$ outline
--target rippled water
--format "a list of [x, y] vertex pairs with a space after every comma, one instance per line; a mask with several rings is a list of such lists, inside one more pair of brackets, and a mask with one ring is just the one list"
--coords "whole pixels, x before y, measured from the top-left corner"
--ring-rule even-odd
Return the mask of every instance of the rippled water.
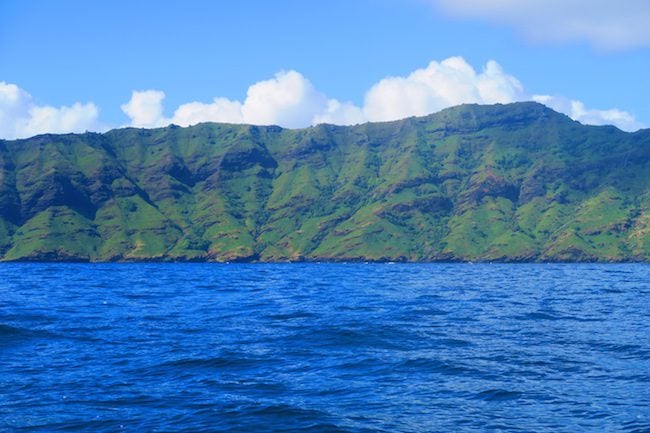
[[0, 266], [0, 431], [177, 432], [606, 432], [650, 432], [650, 265], [493, 265], [287, 264], [283, 265], [145, 264], [4, 264]]

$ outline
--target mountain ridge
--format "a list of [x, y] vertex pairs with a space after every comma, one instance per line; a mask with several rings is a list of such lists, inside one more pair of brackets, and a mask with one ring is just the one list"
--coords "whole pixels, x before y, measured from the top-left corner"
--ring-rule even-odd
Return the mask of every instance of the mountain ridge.
[[349, 126], [322, 124], [303, 129], [214, 123], [151, 129], [123, 128], [101, 133], [45, 135], [19, 140], [0, 140], [0, 260], [126, 261], [131, 260], [254, 261], [330, 260], [335, 261], [650, 261], [650, 129], [627, 133], [610, 126], [585, 126], [536, 102], [500, 105], [460, 105], [427, 116]]

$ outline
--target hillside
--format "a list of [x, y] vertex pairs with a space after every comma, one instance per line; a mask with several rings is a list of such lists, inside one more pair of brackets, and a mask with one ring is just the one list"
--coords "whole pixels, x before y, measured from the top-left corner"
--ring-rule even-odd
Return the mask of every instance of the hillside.
[[488, 106], [462, 105], [425, 117], [347, 127], [323, 125], [293, 131], [272, 126], [201, 124], [186, 128], [174, 126], [150, 130], [129, 128], [98, 134], [43, 135], [24, 140], [0, 141], [0, 260], [199, 260], [230, 261], [345, 260], [650, 261], [650, 129], [628, 134], [613, 127], [584, 126], [535, 102]]

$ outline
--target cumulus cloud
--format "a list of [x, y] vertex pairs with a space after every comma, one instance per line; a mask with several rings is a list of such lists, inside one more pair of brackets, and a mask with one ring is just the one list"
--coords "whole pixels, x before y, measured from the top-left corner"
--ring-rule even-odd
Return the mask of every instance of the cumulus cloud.
[[562, 42], [567, 41], [586, 41], [599, 49], [616, 50], [650, 46], [650, 3], [646, 0], [626, 0], [620, 1], [600, 0], [430, 0], [442, 10], [452, 15], [502, 24], [511, 26], [530, 39], [537, 41]]
[[165, 97], [164, 92], [155, 90], [147, 90], [143, 91], [133, 91], [131, 98], [128, 103], [121, 105], [122, 111], [130, 117], [132, 126], [139, 127], [154, 127], [163, 126], [168, 123], [163, 114], [163, 107], [162, 102]]
[[[306, 77], [293, 70], [279, 72], [273, 78], [255, 83], [249, 87], [244, 102], [218, 97], [207, 103], [195, 101], [179, 105], [170, 117], [165, 116], [164, 105], [165, 92], [158, 90], [133, 91], [130, 100], [120, 107], [130, 120], [129, 126], [142, 127], [161, 127], [172, 123], [184, 126], [208, 121], [229, 123], [274, 124], [291, 128], [327, 123], [349, 125], [372, 121], [385, 121], [429, 114], [448, 107], [464, 103], [494, 104], [528, 100], [540, 102], [585, 124], [611, 124], [630, 132], [645, 126], [630, 113], [617, 109], [595, 109], [586, 107], [583, 102], [561, 96], [529, 95], [515, 77], [506, 73], [496, 61], [490, 61], [478, 72], [461, 57], [451, 57], [439, 62], [433, 61], [427, 67], [418, 69], [407, 75], [390, 77], [380, 80], [367, 91], [362, 106], [331, 98], [318, 90]], [[82, 132], [86, 130], [103, 130], [98, 121], [98, 108], [92, 103], [55, 107], [36, 104], [31, 95], [16, 85], [0, 82], [0, 137], [9, 139], [26, 137], [42, 133]]]
[[98, 120], [99, 110], [93, 103], [82, 104], [77, 102], [70, 106], [55, 107], [37, 104], [29, 93], [14, 84], [0, 81], [0, 137], [8, 139], [24, 138], [43, 133], [56, 133], [83, 132], [87, 130], [101, 130]]
[[571, 100], [562, 96], [540, 95], [533, 95], [532, 100], [542, 103], [555, 110], [566, 114], [573, 119], [584, 124], [595, 125], [614, 125], [625, 131], [635, 131], [645, 126], [628, 112], [617, 109], [616, 108], [604, 110], [586, 108], [584, 102], [577, 100]]
[[172, 117], [166, 118], [163, 114], [164, 93], [156, 90], [134, 91], [130, 101], [122, 106], [122, 110], [130, 117], [132, 126], [153, 127], [172, 123], [184, 126], [206, 121], [259, 124], [276, 124], [286, 127], [301, 127], [320, 123], [353, 124], [369, 121], [379, 121], [394, 120], [416, 115], [425, 115], [447, 107], [463, 103], [483, 103], [510, 102], [523, 99], [523, 87], [516, 78], [505, 73], [495, 61], [489, 61], [481, 73], [477, 73], [462, 57], [452, 57], [440, 62], [432, 62], [425, 68], [417, 70], [405, 77], [391, 77], [381, 80], [367, 92], [363, 106], [330, 98], [317, 90], [307, 78], [293, 70], [280, 72], [271, 79], [258, 82], [250, 86], [243, 103], [225, 98], [215, 98], [212, 103], [192, 102], [179, 106]]
[[130, 117], [132, 126], [145, 127], [163, 126], [172, 123], [184, 126], [210, 121], [215, 122], [261, 124], [277, 124], [284, 127], [303, 127], [320, 123], [347, 125], [373, 121], [385, 121], [401, 119], [406, 117], [426, 115], [448, 107], [464, 103], [495, 104], [534, 99], [568, 115], [578, 121], [590, 124], [613, 124], [625, 130], [636, 130], [643, 126], [631, 114], [617, 109], [601, 110], [586, 108], [582, 102], [556, 96], [539, 95], [535, 96], [526, 93], [523, 86], [516, 77], [506, 73], [496, 61], [488, 61], [481, 71], [476, 70], [461, 57], [451, 57], [439, 62], [433, 61], [427, 67], [416, 70], [405, 76], [388, 77], [379, 81], [368, 90], [361, 106], [331, 98], [316, 89], [310, 81], [298, 72], [292, 70], [279, 72], [273, 78], [255, 83], [249, 87], [244, 102], [218, 97], [209, 103], [191, 102], [180, 105], [170, 117], [165, 117], [163, 111], [164, 92], [156, 90], [134, 91], [130, 101], [122, 106], [122, 110]]
[[[583, 123], [597, 125], [612, 124], [624, 130], [632, 131], [645, 127], [631, 113], [617, 109], [595, 109], [587, 107], [583, 102], [560, 96], [528, 94], [517, 78], [505, 72], [497, 62], [490, 61], [478, 72], [461, 57], [451, 57], [440, 62], [434, 61], [424, 68], [418, 69], [407, 75], [390, 77], [380, 80], [366, 92], [363, 104], [359, 105], [331, 98], [319, 91], [306, 77], [293, 70], [279, 72], [272, 78], [255, 83], [249, 87], [243, 102], [217, 96], [210, 102], [188, 102], [177, 107], [171, 116], [165, 116], [164, 104], [165, 92], [158, 90], [133, 91], [130, 100], [120, 107], [130, 120], [127, 126], [144, 127], [161, 127], [172, 123], [184, 126], [205, 122], [272, 124], [293, 128], [325, 123], [349, 125], [372, 121], [386, 121], [430, 114], [448, 107], [464, 103], [494, 104], [528, 100], [540, 102]], [[98, 121], [99, 109], [92, 103], [75, 103], [70, 106], [55, 107], [37, 104], [29, 93], [14, 84], [0, 82], [0, 138], [10, 139], [27, 137], [42, 133], [61, 133], [105, 130]]]
[[332, 124], [343, 125], [358, 124], [366, 122], [367, 118], [361, 108], [350, 102], [341, 102], [335, 99], [329, 99], [324, 111], [313, 118], [312, 124], [328, 123]]
[[482, 72], [478, 74], [462, 57], [451, 57], [439, 63], [434, 61], [425, 68], [416, 70], [406, 77], [392, 77], [384, 79], [373, 86], [367, 93], [363, 110], [368, 119], [372, 121], [393, 120], [415, 115], [425, 115], [447, 107], [464, 103], [479, 103], [486, 104], [511, 102], [523, 99], [523, 87], [516, 78], [505, 73], [496, 61], [489, 61]]
[[255, 83], [249, 87], [244, 102], [217, 97], [211, 103], [193, 102], [182, 104], [175, 111], [172, 117], [166, 118], [163, 114], [163, 100], [166, 94], [157, 90], [134, 91], [129, 102], [122, 105], [122, 109], [131, 120], [131, 125], [141, 127], [154, 127], [172, 123], [185, 126], [207, 121], [233, 123], [266, 124], [276, 124], [291, 128], [302, 127], [322, 121], [335, 121], [346, 124], [365, 120], [351, 104], [329, 99], [322, 93], [316, 90], [310, 81], [295, 70], [278, 72], [273, 78]]
[[247, 122], [255, 124], [264, 124], [275, 123], [290, 127], [298, 127], [310, 124], [315, 116], [322, 112], [327, 107], [327, 97], [315, 89], [309, 80], [296, 71], [287, 71], [279, 73], [272, 79], [259, 82], [249, 87], [246, 99], [242, 107], [243, 118]]
[[214, 99], [212, 103], [206, 104], [199, 102], [192, 102], [181, 105], [176, 110], [172, 119], [170, 119], [170, 123], [174, 123], [183, 126], [192, 125], [197, 123], [211, 121], [215, 122], [236, 123], [244, 123], [242, 112], [242, 104], [237, 101], [232, 101], [226, 98], [219, 97]]

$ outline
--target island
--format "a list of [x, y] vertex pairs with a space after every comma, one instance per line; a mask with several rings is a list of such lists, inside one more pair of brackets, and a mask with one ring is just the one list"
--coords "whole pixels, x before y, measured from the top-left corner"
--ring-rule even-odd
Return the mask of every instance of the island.
[[0, 261], [248, 261], [271, 262], [300, 261], [498, 261], [515, 262], [556, 261], [650, 261], [650, 129], [628, 134], [612, 126], [585, 126], [538, 103], [526, 102], [501, 105], [461, 105], [430, 115], [389, 122], [342, 126], [323, 124], [302, 129], [284, 129], [279, 127], [207, 123], [182, 128], [174, 125], [155, 129], [122, 128], [103, 133], [42, 135], [20, 140], [0, 140]]

